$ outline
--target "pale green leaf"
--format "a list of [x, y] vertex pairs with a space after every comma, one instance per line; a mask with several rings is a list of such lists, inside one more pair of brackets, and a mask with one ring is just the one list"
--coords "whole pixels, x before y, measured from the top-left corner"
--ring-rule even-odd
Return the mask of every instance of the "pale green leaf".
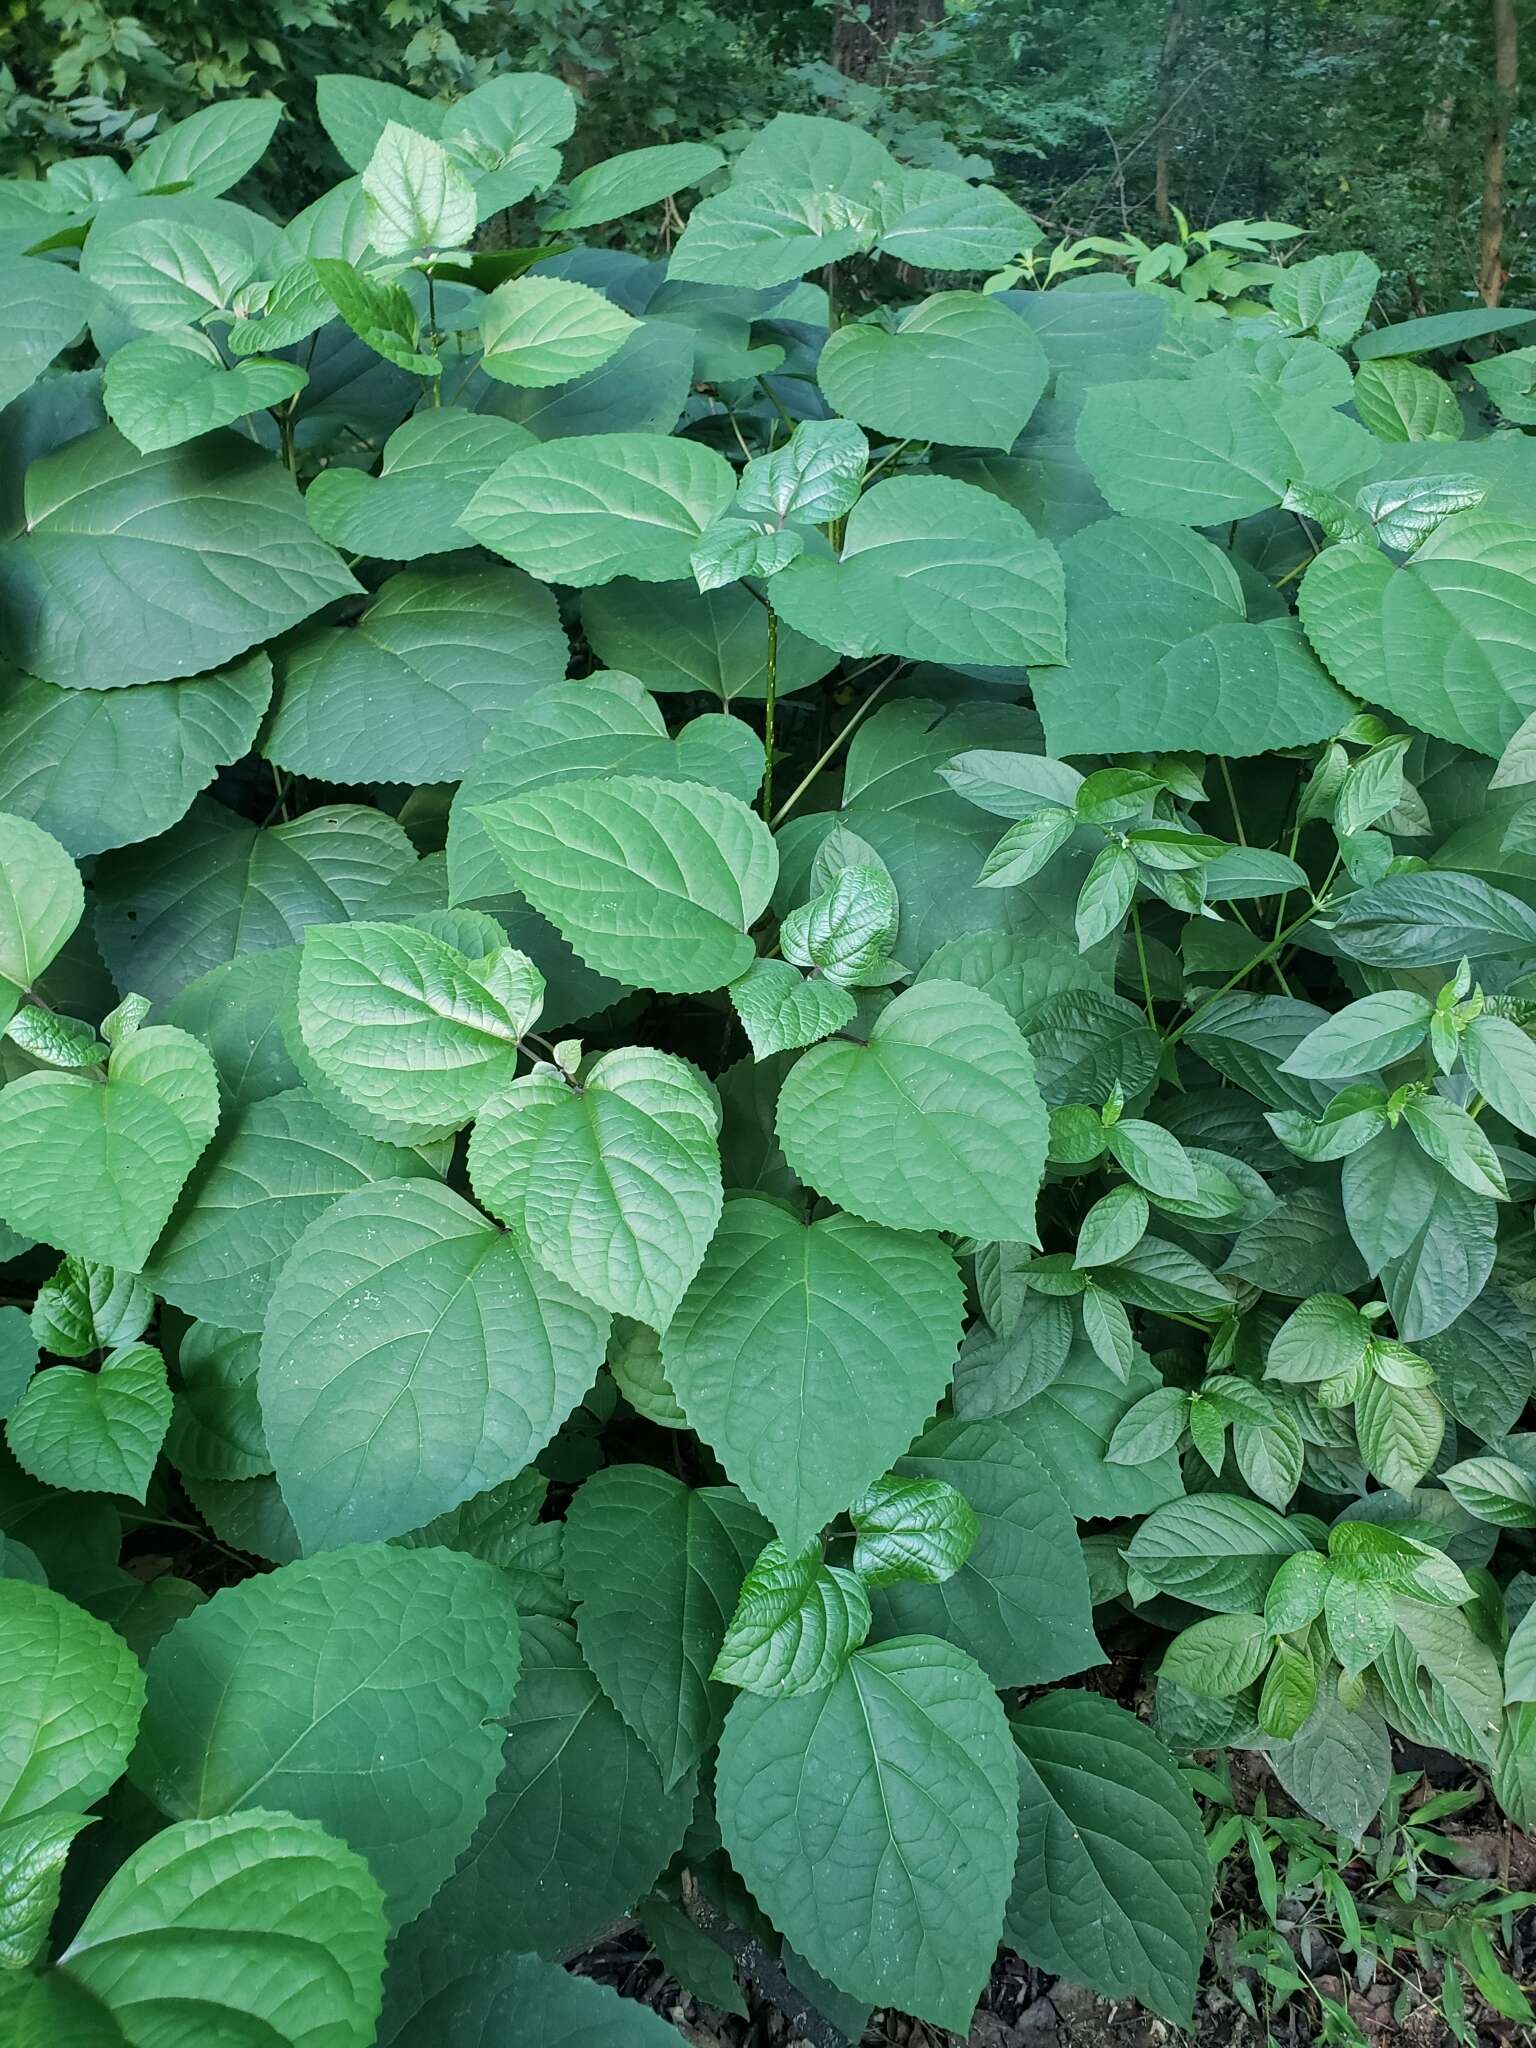
[[119, 1634], [57, 1593], [21, 1578], [0, 1577], [0, 1612], [6, 1646], [6, 1714], [0, 1728], [0, 1822], [85, 1809], [106, 1793], [122, 1773], [132, 1749], [144, 1699], [144, 1682], [137, 1662]]
[[822, 350], [816, 373], [824, 396], [835, 411], [869, 429], [892, 438], [1009, 450], [1044, 391], [1049, 369], [1044, 351], [1030, 330], [1003, 306], [977, 293], [945, 292], [931, 297], [905, 313], [893, 332], [874, 324], [850, 323], [835, 330]]
[[151, 1345], [139, 1343], [111, 1352], [94, 1372], [61, 1365], [35, 1375], [6, 1422], [6, 1438], [19, 1463], [34, 1476], [66, 1491], [114, 1493], [142, 1502], [171, 1419], [172, 1401], [163, 1358]]

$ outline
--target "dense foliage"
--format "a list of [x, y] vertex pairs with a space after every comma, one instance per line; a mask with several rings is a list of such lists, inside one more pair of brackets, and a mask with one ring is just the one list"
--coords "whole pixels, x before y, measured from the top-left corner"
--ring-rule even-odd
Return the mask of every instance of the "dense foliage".
[[[283, 228], [223, 196], [261, 160], [276, 109], [232, 101], [166, 131], [123, 173], [101, 156], [7, 189], [0, 734], [0, 1413], [0, 2014], [19, 2047], [264, 2040], [298, 2047], [669, 2039], [655, 2015], [555, 1966], [631, 1910], [684, 1981], [734, 1999], [716, 1935], [854, 2039], [876, 2004], [964, 2031], [1001, 1942], [1041, 1967], [1187, 2021], [1205, 1946], [1212, 1862], [1179, 1757], [1256, 1751], [1300, 1809], [1355, 1842], [1391, 1794], [1394, 1736], [1468, 1760], [1521, 1827], [1536, 1810], [1536, 1497], [1529, 1201], [1536, 1179], [1536, 588], [1532, 312], [1372, 324], [1377, 266], [1358, 252], [1280, 263], [1289, 229], [1228, 221], [1183, 266], [1017, 289], [1040, 231], [997, 189], [899, 161], [855, 126], [783, 115], [734, 157], [686, 143], [563, 171], [576, 105], [557, 79], [501, 77], [448, 107], [360, 78], [323, 80], [320, 113], [352, 175]], [[480, 220], [547, 191], [547, 245], [471, 253]], [[690, 209], [668, 257], [600, 247], [610, 223]], [[1095, 1687], [1110, 1648], [1156, 1679], [1153, 1725]]]

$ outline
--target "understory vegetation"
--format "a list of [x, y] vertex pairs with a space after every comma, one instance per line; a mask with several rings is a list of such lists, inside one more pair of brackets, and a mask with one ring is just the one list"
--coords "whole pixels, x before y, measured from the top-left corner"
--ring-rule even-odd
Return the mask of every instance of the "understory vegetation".
[[1230, 2039], [1515, 2039], [1534, 2019], [1521, 1981], [1536, 1796], [1536, 1249], [1536, 312], [1491, 305], [1394, 320], [1372, 254], [1304, 252], [1286, 221], [1215, 218], [1062, 243], [975, 168], [908, 161], [855, 121], [781, 113], [731, 152], [690, 140], [567, 157], [579, 106], [559, 77], [529, 71], [437, 101], [367, 76], [323, 76], [318, 118], [348, 174], [284, 224], [253, 204], [279, 107], [240, 98], [0, 188], [8, 331], [0, 403], [0, 2033], [17, 2048], [666, 2047], [677, 1993], [624, 1997], [599, 1952], [647, 1956], [699, 2006], [817, 2044], [964, 2035], [1011, 1965]]

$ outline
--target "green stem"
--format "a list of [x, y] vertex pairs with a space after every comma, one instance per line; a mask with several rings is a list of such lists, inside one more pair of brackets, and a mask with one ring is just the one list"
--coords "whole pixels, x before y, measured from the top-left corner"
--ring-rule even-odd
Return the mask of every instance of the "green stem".
[[[429, 326], [428, 343], [430, 353], [436, 359], [440, 356], [435, 295], [435, 280], [430, 267], [426, 272]], [[442, 378], [440, 373], [432, 378], [432, 400], [434, 408], [442, 408]]]
[[250, 1566], [253, 1553], [242, 1553], [222, 1543], [197, 1526], [159, 1515], [137, 1514], [127, 1509], [120, 1509], [120, 1520], [139, 1527], [170, 1529], [195, 1537], [203, 1544], [246, 1569]]
[[770, 604], [767, 617], [767, 640], [763, 710], [763, 733], [765, 761], [761, 795], [761, 813], [766, 821], [772, 822], [772, 816], [778, 651], [778, 618]]
[[763, 375], [758, 375], [756, 381], [778, 415], [781, 421], [791, 435], [794, 433], [796, 424], [772, 389]]
[[1198, 1006], [1184, 1022], [1165, 1035], [1164, 1044], [1170, 1047], [1178, 1043], [1213, 1005], [1239, 985], [1252, 970], [1274, 957], [1292, 935], [1313, 918], [1323, 906], [1327, 885], [1303, 913], [1282, 929], [1258, 952]]
[[876, 705], [900, 672], [899, 667], [880, 682], [857, 708], [833, 740], [811, 766], [781, 806], [768, 820], [775, 829], [785, 820], [801, 798], [830, 763], [856, 728]]
[[1228, 763], [1225, 756], [1218, 756], [1219, 768], [1223, 785], [1229, 804], [1233, 825], [1239, 845], [1246, 847], [1248, 843]]
[[1139, 967], [1144, 1000], [1144, 1008], [1148, 1023], [1155, 1028], [1156, 1023], [1150, 977], [1138, 904], [1133, 900], [1131, 908], [1131, 921]]

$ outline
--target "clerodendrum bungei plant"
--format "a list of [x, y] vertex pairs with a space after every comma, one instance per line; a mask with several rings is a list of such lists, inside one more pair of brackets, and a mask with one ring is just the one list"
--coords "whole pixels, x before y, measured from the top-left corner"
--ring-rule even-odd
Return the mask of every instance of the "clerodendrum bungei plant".
[[[1358, 253], [1275, 264], [1262, 232], [1209, 233], [1223, 288], [1091, 275], [1019, 290], [1037, 228], [999, 191], [901, 163], [854, 126], [782, 116], [740, 150], [646, 148], [561, 180], [571, 95], [533, 76], [499, 78], [447, 108], [359, 78], [322, 81], [320, 115], [353, 175], [285, 227], [226, 198], [271, 138], [269, 103], [218, 105], [154, 140], [126, 172], [99, 156], [0, 189], [7, 313], [0, 595], [0, 1022], [0, 1413], [0, 2016], [22, 2047], [663, 2042], [664, 2021], [557, 1964], [632, 1911], [683, 1980], [737, 1996], [710, 1931], [796, 1986], [828, 2040], [887, 2005], [964, 2032], [997, 1948], [1185, 2021], [1204, 1948], [1210, 1864], [1180, 1755], [1257, 1749], [1296, 1802], [1357, 1839], [1388, 1787], [1392, 1732], [1470, 1760], [1521, 1825], [1536, 1812], [1536, 1432], [1529, 1433], [1536, 1053], [1536, 385], [1520, 312], [1369, 327], [1377, 271]], [[703, 189], [669, 253], [619, 249], [610, 224]], [[1152, 1724], [1092, 1688], [1109, 1643], [1156, 1674]], [[474, 251], [480, 221], [517, 206], [538, 245]]]

